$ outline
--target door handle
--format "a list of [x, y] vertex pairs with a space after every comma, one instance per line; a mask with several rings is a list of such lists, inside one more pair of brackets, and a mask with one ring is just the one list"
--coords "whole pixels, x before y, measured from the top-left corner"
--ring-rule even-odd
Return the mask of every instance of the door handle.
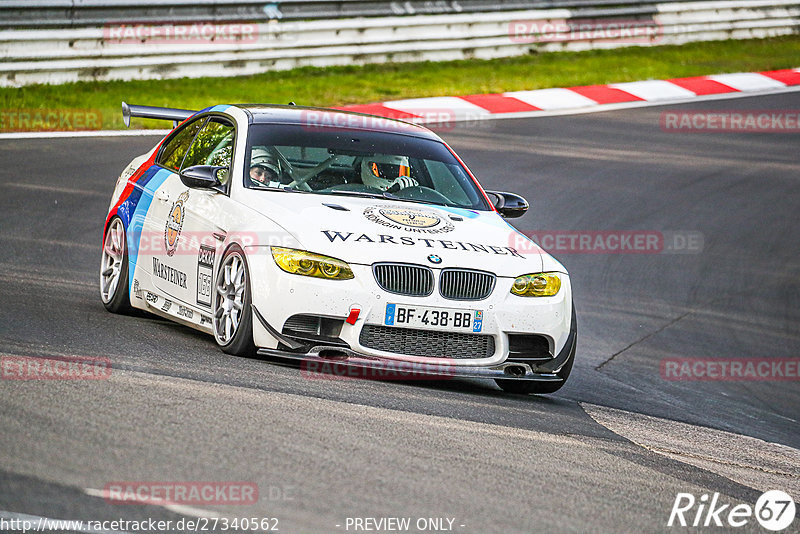
[[164, 190], [160, 190], [156, 195], [156, 197], [159, 201], [164, 202], [169, 202], [170, 197], [168, 193]]

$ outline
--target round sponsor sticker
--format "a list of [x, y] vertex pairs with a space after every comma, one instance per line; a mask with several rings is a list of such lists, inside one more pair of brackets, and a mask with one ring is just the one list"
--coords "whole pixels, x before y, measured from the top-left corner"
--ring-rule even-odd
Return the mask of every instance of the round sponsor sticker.
[[449, 232], [454, 229], [453, 224], [431, 211], [409, 208], [369, 207], [364, 210], [364, 215], [368, 220], [387, 227], [401, 228], [409, 231], [436, 234]]

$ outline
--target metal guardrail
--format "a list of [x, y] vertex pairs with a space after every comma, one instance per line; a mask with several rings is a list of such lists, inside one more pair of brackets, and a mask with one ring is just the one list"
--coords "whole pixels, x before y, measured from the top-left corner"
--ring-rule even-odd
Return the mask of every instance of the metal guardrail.
[[[295, 1], [241, 0], [5, 0], [0, 2], [0, 28], [76, 27], [103, 24], [110, 21], [119, 22], [223, 21], [316, 20], [339, 18], [404, 16], [509, 11], [562, 8], [605, 7], [623, 4], [650, 3], [646, 0], [412, 0], [387, 1], [365, 0], [307, 0]], [[662, 0], [666, 2], [678, 2], [687, 0]]]
[[[33, 29], [0, 29], [0, 86], [20, 86], [35, 83], [60, 83], [85, 80], [140, 79], [243, 75], [306, 66], [348, 65], [392, 61], [447, 60], [469, 58], [496, 58], [539, 52], [686, 43], [692, 41], [767, 37], [796, 33], [800, 27], [800, 0], [718, 0], [667, 2], [613, 0], [617, 3], [608, 6], [596, 0], [580, 0], [571, 8], [557, 7], [511, 11], [469, 12], [309, 20], [274, 20], [231, 24], [229, 20], [216, 23], [203, 18], [195, 25], [190, 18], [178, 18], [176, 23], [120, 24], [110, 17], [101, 25], [48, 27]], [[196, 0], [138, 0], [144, 11], [150, 7], [185, 6], [188, 10], [199, 5]], [[31, 0], [41, 5], [70, 4], [94, 5], [113, 0]], [[209, 27], [214, 39], [174, 33], [180, 24], [191, 30]], [[623, 38], [607, 29], [617, 24], [644, 29], [641, 33]], [[238, 0], [216, 0], [213, 5], [238, 6], [255, 3]], [[351, 0], [341, 4], [381, 4], [385, 3]], [[130, 0], [116, 0], [117, 5], [130, 5]], [[329, 4], [333, 2], [312, 0], [306, 3]]]

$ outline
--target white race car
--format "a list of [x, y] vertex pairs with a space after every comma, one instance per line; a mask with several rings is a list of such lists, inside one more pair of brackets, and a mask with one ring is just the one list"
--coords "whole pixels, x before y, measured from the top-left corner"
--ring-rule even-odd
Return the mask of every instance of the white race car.
[[503, 390], [518, 393], [548, 393], [558, 390], [569, 376], [574, 360], [577, 330], [569, 275], [560, 263], [536, 247], [514, 247], [523, 237], [503, 219], [522, 215], [529, 206], [523, 198], [510, 193], [485, 192], [451, 148], [429, 129], [397, 120], [325, 109], [267, 105], [221, 105], [197, 111], [122, 105], [126, 125], [135, 116], [182, 121], [154, 149], [132, 161], [118, 178], [105, 223], [100, 282], [102, 302], [113, 313], [139, 308], [211, 334], [225, 353], [296, 359], [303, 365], [327, 363], [363, 370], [393, 370], [413, 376], [458, 376], [494, 379]]

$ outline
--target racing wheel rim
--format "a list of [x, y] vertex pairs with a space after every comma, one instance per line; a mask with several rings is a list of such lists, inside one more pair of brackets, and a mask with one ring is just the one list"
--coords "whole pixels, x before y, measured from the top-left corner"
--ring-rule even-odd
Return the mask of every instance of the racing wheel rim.
[[109, 304], [116, 294], [122, 273], [122, 267], [125, 249], [125, 232], [121, 219], [115, 218], [108, 227], [104, 241], [100, 273], [101, 283], [101, 297], [104, 303]]
[[226, 345], [232, 342], [237, 332], [244, 314], [243, 310], [247, 283], [247, 275], [242, 256], [237, 252], [231, 252], [224, 260], [218, 279], [216, 287], [217, 296], [216, 303], [217, 307], [214, 314], [214, 332], [218, 342], [222, 345]]

